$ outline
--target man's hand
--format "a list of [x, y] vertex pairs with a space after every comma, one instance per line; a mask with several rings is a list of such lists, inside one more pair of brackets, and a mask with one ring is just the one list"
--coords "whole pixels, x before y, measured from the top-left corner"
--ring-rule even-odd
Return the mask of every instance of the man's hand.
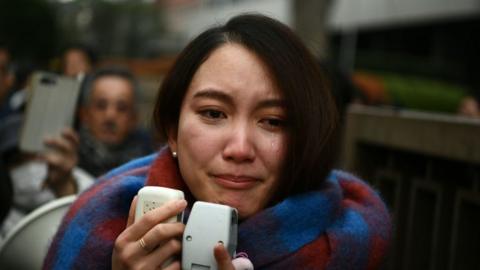
[[70, 128], [64, 128], [60, 136], [46, 138], [44, 142], [48, 149], [46, 153], [40, 157], [45, 160], [48, 166], [48, 170], [47, 179], [45, 179], [44, 186], [50, 188], [55, 194], [58, 197], [74, 194], [76, 193], [77, 189], [72, 173], [74, 168], [78, 162], [77, 151], [79, 144], [79, 138], [75, 131]]

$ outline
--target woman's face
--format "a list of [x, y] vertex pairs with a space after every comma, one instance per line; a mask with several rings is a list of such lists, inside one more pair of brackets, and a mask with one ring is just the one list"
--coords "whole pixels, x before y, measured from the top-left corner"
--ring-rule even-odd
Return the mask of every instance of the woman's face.
[[266, 67], [258, 57], [241, 45], [229, 43], [215, 50], [196, 72], [188, 89], [181, 108], [178, 130], [172, 131], [169, 141], [170, 149], [177, 152], [180, 171], [186, 183], [197, 200], [223, 204], [237, 208], [240, 218], [246, 218], [258, 212], [266, 206], [276, 188], [285, 154], [287, 136], [285, 126], [286, 113], [282, 96], [272, 80]]

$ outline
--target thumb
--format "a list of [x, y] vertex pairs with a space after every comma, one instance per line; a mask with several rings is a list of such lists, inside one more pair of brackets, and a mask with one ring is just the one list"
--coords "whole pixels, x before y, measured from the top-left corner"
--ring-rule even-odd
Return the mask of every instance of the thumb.
[[235, 270], [235, 269], [232, 263], [231, 258], [223, 244], [224, 243], [217, 243], [214, 248], [214, 254], [218, 267], [219, 270]]

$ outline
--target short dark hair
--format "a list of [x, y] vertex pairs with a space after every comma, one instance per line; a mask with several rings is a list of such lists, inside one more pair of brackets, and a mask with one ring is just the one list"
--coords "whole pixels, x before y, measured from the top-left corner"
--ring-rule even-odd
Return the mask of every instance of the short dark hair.
[[267, 66], [286, 103], [288, 140], [287, 141], [287, 151], [278, 188], [271, 203], [281, 200], [291, 195], [317, 189], [321, 186], [331, 169], [335, 160], [336, 146], [335, 142], [338, 123], [338, 113], [331, 91], [326, 85], [321, 71], [318, 64], [313, 56], [294, 33], [288, 27], [274, 19], [259, 14], [243, 14], [230, 19], [225, 25], [214, 27], [204, 32], [192, 41], [187, 46], [180, 54], [164, 80], [159, 92], [154, 111], [154, 126], [163, 138], [167, 140], [169, 129], [177, 128], [182, 103], [193, 76], [199, 67], [215, 49], [226, 43], [236, 43], [246, 47], [260, 57]]
[[78, 42], [74, 42], [67, 45], [67, 46], [63, 48], [62, 58], [62, 62], [64, 61], [63, 57], [65, 57], [65, 53], [71, 50], [77, 50], [83, 52], [87, 58], [88, 62], [89, 60], [90, 65], [94, 66], [97, 64], [98, 60], [98, 55], [96, 51], [93, 47], [83, 43]]
[[134, 98], [134, 105], [138, 99], [139, 91], [139, 87], [137, 82], [134, 76], [127, 68], [114, 66], [110, 66], [108, 67], [104, 67], [96, 69], [93, 73], [87, 76], [82, 83], [81, 90], [81, 105], [87, 105], [91, 97], [91, 93], [94, 83], [99, 79], [105, 77], [111, 77], [109, 76], [118, 77], [124, 79], [131, 84]]

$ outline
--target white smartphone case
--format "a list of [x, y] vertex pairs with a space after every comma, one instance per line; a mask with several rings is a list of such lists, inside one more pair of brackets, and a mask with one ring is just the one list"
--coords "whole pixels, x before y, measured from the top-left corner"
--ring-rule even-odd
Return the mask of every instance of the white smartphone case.
[[214, 247], [218, 242], [222, 242], [227, 249], [231, 257], [234, 258], [237, 242], [237, 234], [238, 214], [236, 209], [225, 205], [197, 201], [193, 206], [184, 233], [182, 243], [182, 269], [187, 270], [196, 270], [205, 269], [214, 270], [218, 268], [213, 252]]

